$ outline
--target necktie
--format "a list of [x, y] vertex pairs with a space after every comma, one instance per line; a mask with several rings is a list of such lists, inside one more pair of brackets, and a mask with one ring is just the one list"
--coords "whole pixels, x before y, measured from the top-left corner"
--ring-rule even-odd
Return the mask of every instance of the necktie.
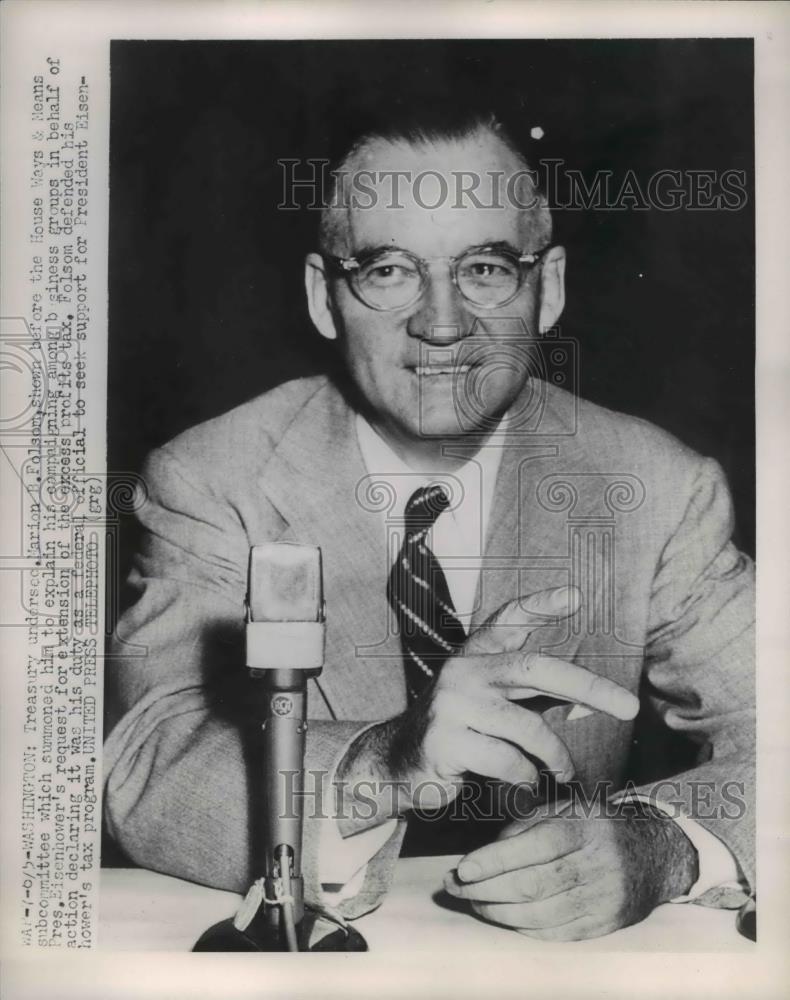
[[[411, 702], [425, 692], [439, 672], [443, 663], [460, 649], [467, 636], [456, 615], [444, 572], [426, 541], [427, 534], [440, 514], [449, 506], [449, 498], [442, 486], [434, 485], [416, 490], [406, 504], [403, 542], [390, 574], [387, 589], [388, 600], [395, 612], [400, 629], [408, 697]], [[463, 853], [495, 838], [497, 830], [489, 823], [470, 822], [471, 817], [455, 817], [451, 808], [437, 815], [414, 810], [410, 817], [400, 856], [416, 856]], [[483, 815], [493, 818], [499, 815], [494, 799], [496, 784], [467, 775], [467, 785], [473, 779], [475, 800]]]
[[411, 701], [424, 692], [438, 673], [445, 660], [459, 650], [466, 638], [466, 634], [456, 615], [444, 572], [426, 541], [427, 534], [438, 517], [449, 505], [448, 495], [440, 485], [417, 489], [408, 500], [405, 509], [403, 542], [390, 574], [386, 595], [396, 615], [400, 630], [408, 696]]

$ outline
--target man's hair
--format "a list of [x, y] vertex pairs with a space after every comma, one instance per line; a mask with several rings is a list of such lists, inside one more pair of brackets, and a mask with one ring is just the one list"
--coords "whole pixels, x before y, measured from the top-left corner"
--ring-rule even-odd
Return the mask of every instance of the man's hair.
[[[325, 251], [332, 245], [346, 212], [338, 212], [338, 182], [356, 156], [374, 142], [406, 143], [412, 146], [428, 145], [462, 140], [483, 132], [491, 134], [513, 153], [525, 171], [531, 171], [525, 148], [529, 143], [523, 123], [526, 119], [522, 113], [517, 116], [506, 106], [495, 106], [471, 91], [427, 92], [413, 89], [400, 91], [388, 100], [372, 101], [343, 111], [331, 130], [328, 143], [330, 183], [325, 190], [324, 207], [321, 213], [318, 237], [320, 250]], [[537, 172], [530, 174], [534, 180], [535, 206], [524, 210], [533, 212], [540, 242], [547, 242], [551, 237], [552, 224], [547, 199], [537, 183]]]

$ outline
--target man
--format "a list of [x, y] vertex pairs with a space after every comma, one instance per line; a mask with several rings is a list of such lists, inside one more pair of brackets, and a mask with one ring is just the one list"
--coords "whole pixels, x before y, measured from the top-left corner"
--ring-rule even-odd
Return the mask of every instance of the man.
[[[691, 897], [730, 906], [754, 886], [754, 848], [748, 797], [753, 793], [752, 566], [731, 546], [732, 510], [719, 468], [647, 423], [595, 407], [535, 377], [539, 337], [556, 326], [564, 305], [565, 251], [551, 244], [551, 215], [513, 142], [494, 117], [462, 112], [436, 126], [419, 117], [367, 130], [345, 151], [331, 205], [323, 213], [319, 250], [306, 258], [306, 290], [311, 318], [320, 334], [336, 343], [346, 377], [296, 380], [180, 436], [148, 459], [143, 545], [130, 579], [139, 596], [120, 624], [110, 687], [110, 732], [105, 749], [108, 828], [133, 859], [150, 868], [241, 892], [253, 878], [250, 796], [242, 728], [241, 613], [249, 546], [284, 539], [322, 546], [328, 607], [327, 665], [309, 690], [308, 771], [325, 775], [324, 809], [334, 781], [342, 806], [336, 819], [306, 810], [305, 863], [309, 898], [333, 900], [351, 917], [380, 902], [412, 812], [462, 799], [472, 774], [524, 793], [509, 800], [510, 826], [487, 837], [448, 876], [446, 888], [486, 918], [537, 937], [568, 940], [600, 935], [642, 918], [661, 902]], [[677, 776], [633, 790], [641, 808], [615, 808], [627, 773], [640, 697], [671, 730], [700, 744], [699, 762]], [[542, 812], [536, 780], [548, 776], [551, 792], [573, 787], [600, 807], [578, 811], [572, 798]], [[450, 192], [460, 173], [496, 183], [494, 205]], [[393, 193], [394, 174], [411, 181]]]

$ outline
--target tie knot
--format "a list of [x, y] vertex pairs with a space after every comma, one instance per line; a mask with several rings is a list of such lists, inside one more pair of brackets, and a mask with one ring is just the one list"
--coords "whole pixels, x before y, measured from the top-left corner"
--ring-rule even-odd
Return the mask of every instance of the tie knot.
[[446, 491], [441, 485], [433, 484], [433, 485], [416, 490], [408, 500], [405, 509], [405, 515], [407, 532], [412, 532], [432, 526], [440, 514], [449, 507], [450, 501]]

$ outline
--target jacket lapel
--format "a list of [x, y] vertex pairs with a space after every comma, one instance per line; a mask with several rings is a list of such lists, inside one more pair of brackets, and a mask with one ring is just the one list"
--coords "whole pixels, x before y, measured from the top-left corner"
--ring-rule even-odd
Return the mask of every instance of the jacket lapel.
[[338, 392], [328, 381], [312, 396], [289, 427], [266, 466], [259, 486], [288, 524], [287, 539], [322, 547], [327, 615], [327, 643], [325, 669], [317, 682], [331, 714], [344, 719], [373, 720], [399, 712], [406, 704], [399, 637], [393, 636], [385, 590], [389, 565], [385, 524], [378, 495], [372, 489], [357, 443], [354, 415]]
[[[538, 421], [524, 433], [513, 427], [498, 445], [503, 451], [487, 535], [486, 553], [479, 584], [477, 610], [472, 624], [480, 624], [506, 602], [537, 591], [582, 582], [573, 576], [569, 510], [565, 510], [566, 487], [579, 492], [575, 502], [580, 512], [595, 508], [595, 476], [585, 475], [592, 468], [582, 428], [576, 426], [575, 400], [570, 395], [554, 391], [548, 395]], [[626, 752], [620, 743], [627, 738], [628, 728], [597, 712], [574, 721], [570, 705], [548, 709], [546, 719], [571, 750], [580, 780], [604, 775], [617, 777]], [[588, 609], [582, 609], [578, 618], [540, 627], [533, 632], [524, 648], [574, 661], [617, 680], [626, 680], [620, 660], [607, 655], [612, 639], [591, 634], [586, 625]], [[555, 495], [549, 494], [549, 483], [559, 484]]]
[[501, 449], [501, 458], [487, 531], [484, 562], [480, 578], [473, 625], [482, 623], [505, 603], [517, 597], [569, 583], [566, 536], [557, 534], [556, 518], [552, 519], [537, 500], [537, 485], [546, 475], [559, 471], [573, 460], [579, 445], [569, 430], [566, 415], [549, 406], [546, 383], [531, 379], [511, 410], [506, 433], [490, 439], [486, 447]]

